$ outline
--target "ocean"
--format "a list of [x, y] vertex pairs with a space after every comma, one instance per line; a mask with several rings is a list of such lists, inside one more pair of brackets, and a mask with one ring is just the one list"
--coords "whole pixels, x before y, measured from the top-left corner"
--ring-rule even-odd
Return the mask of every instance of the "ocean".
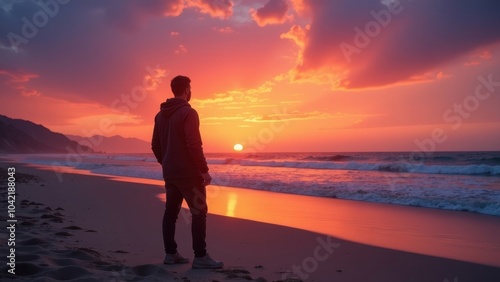
[[[213, 180], [212, 184], [217, 185], [323, 197], [431, 208], [470, 212], [500, 216], [500, 152], [453, 152], [413, 153], [408, 152], [314, 153], [269, 153], [247, 154], [241, 153], [206, 153], [207, 160]], [[89, 171], [93, 173], [154, 179], [162, 179], [161, 168], [152, 154], [94, 154], [82, 155], [60, 154], [35, 154], [31, 155], [15, 155], [16, 160], [26, 163], [70, 167]]]

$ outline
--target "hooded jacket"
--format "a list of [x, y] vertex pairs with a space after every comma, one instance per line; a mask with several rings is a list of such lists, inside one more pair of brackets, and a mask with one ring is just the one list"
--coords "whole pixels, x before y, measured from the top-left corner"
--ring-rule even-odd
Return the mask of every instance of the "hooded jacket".
[[155, 123], [152, 140], [152, 150], [157, 160], [162, 166], [164, 179], [173, 178], [200, 177], [202, 173], [208, 172], [208, 168], [206, 160], [203, 153], [201, 136], [199, 129], [199, 118], [197, 113], [186, 100], [179, 98], [171, 98], [160, 105], [160, 111], [155, 118]]

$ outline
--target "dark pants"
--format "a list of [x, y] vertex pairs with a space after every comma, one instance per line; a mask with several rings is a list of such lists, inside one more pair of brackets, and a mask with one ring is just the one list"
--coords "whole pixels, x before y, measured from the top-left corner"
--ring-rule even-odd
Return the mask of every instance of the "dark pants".
[[204, 179], [200, 178], [189, 178], [165, 179], [166, 195], [166, 203], [162, 226], [163, 228], [163, 238], [166, 253], [173, 254], [177, 252], [177, 244], [175, 240], [175, 233], [176, 223], [183, 199], [185, 199], [189, 207], [192, 218], [192, 224], [191, 228], [193, 249], [196, 257], [202, 257], [206, 255], [206, 217], [208, 209], [206, 202], [206, 193], [205, 186], [202, 185]]

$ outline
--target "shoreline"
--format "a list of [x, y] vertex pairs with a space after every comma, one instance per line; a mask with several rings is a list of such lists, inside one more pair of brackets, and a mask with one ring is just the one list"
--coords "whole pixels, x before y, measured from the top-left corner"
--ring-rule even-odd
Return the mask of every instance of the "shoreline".
[[[252, 195], [255, 190], [221, 187], [217, 195], [209, 198], [209, 212], [207, 238], [209, 252], [217, 259], [223, 260], [226, 265], [225, 270], [241, 276], [247, 275], [254, 279], [262, 278], [266, 281], [277, 281], [290, 273], [294, 266], [301, 267], [303, 276], [308, 275], [307, 281], [360, 281], [400, 281], [410, 276], [417, 281], [439, 281], [470, 278], [478, 282], [478, 277], [483, 277], [483, 281], [496, 281], [500, 276], [500, 268], [421, 254], [354, 242], [351, 237], [356, 234], [367, 234], [367, 230], [378, 230], [381, 237], [394, 242], [399, 237], [405, 238], [408, 245], [408, 236], [420, 237], [404, 227], [408, 221], [415, 223], [437, 215], [436, 211], [407, 207], [408, 211], [400, 221], [392, 220], [382, 225], [372, 224], [380, 221], [373, 217], [391, 215], [395, 210], [401, 213], [403, 209], [391, 207], [384, 208], [382, 204], [353, 203], [354, 201], [332, 199], [337, 213], [332, 216], [337, 219], [338, 229], [347, 230], [345, 234], [327, 234], [323, 232], [302, 230], [294, 226], [284, 227], [297, 220], [297, 213], [288, 215], [278, 209], [297, 204], [295, 199], [275, 195], [266, 197]], [[161, 277], [167, 275], [187, 276], [193, 281], [204, 281], [206, 277], [225, 279], [227, 272], [205, 271], [198, 272], [191, 269], [190, 265], [174, 266], [165, 266], [160, 263], [163, 257], [160, 226], [163, 204], [158, 197], [163, 191], [161, 186], [120, 181], [100, 175], [66, 174], [64, 182], [59, 182], [53, 172], [16, 163], [19, 172], [34, 175], [42, 179], [43, 186], [19, 184], [19, 196], [54, 207], [61, 206], [65, 211], [67, 219], [84, 228], [95, 232], [74, 232], [69, 245], [88, 247], [115, 258], [127, 265], [148, 265]], [[446, 212], [440, 217], [451, 220], [448, 226], [456, 226], [455, 233], [481, 226], [488, 229], [491, 223], [489, 216], [481, 216], [484, 220], [474, 225], [478, 217], [465, 215], [459, 211], [455, 217]], [[181, 215], [178, 223], [179, 251], [184, 255], [191, 258], [189, 220]], [[310, 197], [311, 204], [317, 205], [316, 210], [300, 220], [302, 225], [312, 218], [318, 217], [316, 211], [325, 207], [318, 199]], [[235, 218], [245, 216], [245, 211], [264, 216], [264, 220]], [[467, 257], [475, 245], [466, 245], [459, 255]], [[424, 236], [419, 244], [431, 244], [436, 238]], [[273, 213], [277, 214], [278, 223], [261, 223], [273, 217]], [[318, 218], [314, 225], [321, 221], [331, 224], [331, 218]], [[498, 240], [494, 242], [493, 249], [500, 248]], [[298, 196], [302, 202], [309, 196]], [[450, 237], [451, 243], [456, 244], [455, 237]], [[8, 163], [2, 160], [2, 167], [7, 167]], [[321, 250], [318, 246], [331, 246]], [[430, 271], [421, 272], [423, 266]], [[353, 212], [362, 213], [353, 217]], [[428, 223], [420, 222], [423, 227]], [[383, 260], [391, 261], [390, 265]], [[271, 211], [263, 209], [267, 206]]]

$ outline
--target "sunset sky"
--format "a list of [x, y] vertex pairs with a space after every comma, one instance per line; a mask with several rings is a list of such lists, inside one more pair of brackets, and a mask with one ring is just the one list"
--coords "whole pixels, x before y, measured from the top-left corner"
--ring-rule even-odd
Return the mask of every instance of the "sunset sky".
[[246, 151], [399, 151], [500, 150], [500, 2], [489, 0], [280, 0], [247, 1], [243, 0], [146, 0], [140, 1], [98, 0], [44, 0], [40, 1], [4, 0], [0, 2], [0, 113], [9, 117], [30, 120], [57, 132], [85, 136], [96, 135], [136, 137], [150, 142], [154, 117], [163, 101], [172, 96], [168, 82], [180, 73], [191, 77], [193, 98], [190, 103], [199, 112], [205, 152], [231, 152], [235, 143], [242, 143]]

